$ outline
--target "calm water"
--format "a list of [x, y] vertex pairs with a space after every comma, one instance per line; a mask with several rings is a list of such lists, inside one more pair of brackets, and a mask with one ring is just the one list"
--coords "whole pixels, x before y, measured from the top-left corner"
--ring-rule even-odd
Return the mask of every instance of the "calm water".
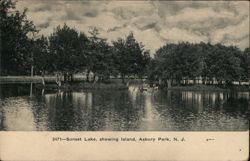
[[104, 91], [102, 90], [66, 92], [56, 91], [45, 91], [33, 89], [33, 97], [29, 97], [30, 93], [30, 85], [7, 85], [1, 84], [0, 129], [9, 131], [13, 130], [26, 131], [59, 131], [63, 130], [72, 131], [171, 131], [195, 131], [218, 130], [222, 131], [239, 130], [248, 130], [249, 104], [250, 103], [249, 92], [226, 93], [220, 92], [208, 92], [176, 91], [164, 92], [152, 89], [147, 91], [140, 92], [137, 85], [130, 86], [129, 90], [115, 91]]

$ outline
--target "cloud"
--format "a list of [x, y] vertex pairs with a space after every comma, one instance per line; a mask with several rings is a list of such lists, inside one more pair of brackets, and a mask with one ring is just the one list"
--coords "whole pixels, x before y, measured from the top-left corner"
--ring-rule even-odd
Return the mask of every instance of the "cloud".
[[145, 16], [150, 15], [155, 12], [154, 9], [154, 8], [149, 1], [143, 1], [145, 2], [137, 1], [132, 1], [134, 2], [128, 1], [111, 1], [107, 6], [107, 11], [110, 12], [114, 13], [115, 17], [118, 19], [123, 20], [127, 20], [135, 18], [141, 16]]
[[182, 10], [181, 10], [179, 14], [167, 17], [166, 20], [169, 23], [173, 23], [175, 24], [179, 22], [194, 23], [206, 21], [209, 21], [209, 19], [222, 18], [229, 18], [234, 16], [234, 13], [226, 11], [215, 12], [212, 8], [198, 9], [190, 8], [186, 8]]
[[177, 43], [181, 41], [188, 41], [193, 43], [206, 42], [208, 41], [207, 37], [202, 35], [200, 35], [190, 32], [190, 31], [177, 28], [172, 28], [169, 30], [162, 30], [160, 33], [161, 36], [170, 42]]
[[[244, 46], [243, 44], [248, 44], [249, 46], [249, 16], [248, 16], [240, 23], [236, 25], [230, 26], [224, 27], [226, 28], [215, 30], [211, 35], [213, 44], [214, 43], [219, 43], [221, 42], [228, 45], [234, 45], [234, 44], [242, 47], [243, 46]], [[240, 42], [244, 43], [241, 45]]]
[[[158, 32], [153, 29], [148, 29], [144, 31], [137, 31], [139, 32], [135, 33], [135, 36], [141, 43], [142, 41], [145, 46], [145, 49], [150, 49], [151, 51], [155, 51], [161, 46], [165, 45], [166, 43], [166, 41], [159, 36]], [[155, 52], [151, 52], [151, 55], [155, 54], [153, 53]]]
[[17, 9], [22, 10], [26, 7], [29, 9], [27, 16], [40, 30], [40, 34], [49, 35], [52, 33], [54, 28], [65, 23], [68, 25], [88, 34], [88, 30], [92, 27], [97, 27], [101, 35], [110, 41], [126, 35], [132, 30], [136, 38], [144, 44], [146, 49], [150, 49], [152, 54], [161, 46], [169, 42], [178, 42], [183, 41], [198, 42], [202, 41], [207, 42], [216, 43], [220, 42], [226, 45], [236, 45], [243, 49], [249, 46], [249, 2], [243, 1], [215, 1], [211, 2], [205, 1], [82, 1], [76, 0], [68, 1], [58, 0], [54, 1], [42, 0], [20, 0], [17, 4]]
[[139, 18], [133, 19], [134, 20], [130, 23], [133, 24], [134, 24], [137, 28], [141, 30], [145, 30], [155, 28], [157, 24], [158, 24], [160, 20], [158, 16], [159, 15], [153, 14], [155, 15], [147, 16], [140, 16]]

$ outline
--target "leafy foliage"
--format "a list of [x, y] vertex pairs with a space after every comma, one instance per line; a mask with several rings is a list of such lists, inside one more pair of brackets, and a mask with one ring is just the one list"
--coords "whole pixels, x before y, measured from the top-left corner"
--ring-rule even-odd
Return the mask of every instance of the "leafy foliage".
[[241, 51], [236, 47], [232, 46], [227, 47], [220, 44], [216, 44], [214, 45], [202, 43], [198, 44], [182, 43], [177, 44], [168, 44], [159, 49], [156, 53], [155, 60], [151, 66], [155, 66], [153, 70], [159, 70], [163, 72], [159, 73], [155, 73], [158, 75], [154, 78], [161, 78], [167, 80], [176, 81], [178, 85], [183, 80], [190, 80], [202, 77], [203, 83], [206, 82], [210, 83], [212, 81], [217, 80], [218, 84], [222, 84], [222, 82], [226, 82], [224, 84], [230, 85], [234, 81], [241, 81], [249, 79], [247, 75], [248, 68], [249, 64], [247, 61], [247, 55]]
[[119, 37], [117, 41], [113, 41], [113, 49], [115, 60], [115, 64], [117, 68], [117, 69], [121, 75], [121, 76], [123, 80], [125, 76], [136, 75], [140, 77], [143, 76], [146, 68], [146, 66], [150, 58], [149, 53], [150, 52], [143, 50], [143, 45], [137, 42], [134, 37], [133, 33], [131, 33], [124, 39], [120, 38]]
[[30, 49], [31, 43], [29, 35], [37, 32], [36, 27], [34, 26], [32, 21], [27, 20], [26, 16], [27, 8], [22, 12], [15, 10], [15, 3], [10, 0], [2, 0], [0, 3], [0, 32], [1, 39], [0, 37], [1, 43], [0, 41], [1, 47], [1, 75], [12, 74], [26, 74], [30, 66], [30, 60], [31, 54]]
[[148, 50], [145, 50], [143, 45], [136, 40], [132, 32], [127, 37], [118, 39], [109, 44], [107, 40], [100, 37], [99, 31], [95, 28], [89, 31], [89, 36], [82, 32], [78, 32], [77, 30], [66, 25], [56, 27], [53, 32], [49, 37], [42, 36], [36, 39], [34, 35], [38, 32], [32, 21], [27, 20], [26, 16], [27, 8], [22, 12], [15, 10], [15, 3], [10, 0], [1, 0], [0, 5], [1, 67], [1, 75], [17, 75], [28, 74], [32, 65], [37, 75], [46, 72], [63, 72], [74, 73], [86, 71], [88, 76], [91, 71], [102, 81], [106, 80], [111, 76], [115, 76], [120, 75], [124, 81], [125, 76], [135, 76], [141, 78], [146, 75], [152, 81], [161, 80], [178, 84], [185, 84], [186, 80], [191, 80], [202, 79], [202, 82], [208, 84], [216, 82], [219, 84], [231, 85], [233, 81], [247, 81], [250, 77], [250, 52], [248, 47], [243, 51], [233, 46], [225, 46], [221, 44], [216, 44], [204, 43], [194, 44], [186, 42], [175, 44], [167, 44], [157, 50], [154, 58], [151, 58]]
[[69, 27], [68, 27], [65, 23], [63, 27], [58, 26], [52, 34], [50, 35], [49, 40], [49, 47], [50, 53], [52, 56], [54, 62], [53, 65], [53, 70], [58, 71], [65, 72], [69, 72], [71, 73], [76, 71], [80, 69], [79, 67], [85, 66], [86, 60], [86, 52], [83, 50], [86, 45], [87, 47], [88, 41], [88, 39], [83, 33], [79, 34], [76, 30]]

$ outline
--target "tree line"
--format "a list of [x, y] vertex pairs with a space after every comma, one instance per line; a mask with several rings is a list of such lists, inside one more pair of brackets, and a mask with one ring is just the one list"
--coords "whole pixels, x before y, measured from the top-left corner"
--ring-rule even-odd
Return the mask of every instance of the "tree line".
[[99, 80], [103, 80], [108, 79], [111, 75], [114, 76], [120, 75], [124, 80], [125, 76], [135, 75], [140, 77], [144, 75], [146, 67], [150, 58], [149, 51], [144, 49], [144, 46], [135, 39], [133, 33], [129, 33], [127, 37], [118, 39], [110, 44], [106, 39], [100, 37], [98, 31], [95, 27], [89, 31], [89, 36], [82, 32], [78, 32], [77, 30], [66, 25], [56, 27], [51, 35], [47, 37], [43, 36], [36, 38], [31, 34], [35, 35], [38, 31], [31, 21], [28, 21], [26, 17], [26, 10], [21, 13], [18, 11], [12, 12], [16, 5], [10, 0], [1, 1], [1, 38], [2, 42], [1, 61], [1, 75], [25, 75], [30, 73], [30, 66], [34, 66], [34, 72], [37, 74], [58, 72], [71, 74], [79, 72], [86, 71], [88, 76], [90, 72], [94, 72], [94, 76], [98, 76]]
[[3, 0], [0, 2], [1, 52], [1, 75], [25, 75], [30, 74], [31, 65], [34, 69], [34, 74], [52, 73], [57, 72], [74, 74], [72, 73], [86, 72], [88, 77], [91, 72], [98, 77], [100, 81], [106, 80], [113, 76], [121, 76], [122, 80], [127, 76], [135, 76], [141, 78], [146, 76], [152, 82], [160, 81], [164, 85], [173, 85], [188, 84], [191, 79], [194, 83], [200, 78], [204, 84], [230, 84], [234, 81], [245, 81], [249, 80], [249, 64], [250, 60], [249, 47], [242, 51], [234, 46], [225, 46], [221, 44], [216, 44], [204, 43], [194, 44], [186, 42], [175, 44], [167, 44], [156, 51], [154, 58], [150, 57], [149, 50], [144, 49], [144, 45], [136, 40], [132, 32], [128, 34], [125, 38], [119, 38], [109, 43], [106, 39], [102, 38], [96, 28], [90, 30], [87, 36], [84, 32], [80, 32], [64, 24], [63, 26], [57, 26], [49, 36], [36, 37], [37, 33], [39, 32], [33, 22], [28, 20], [26, 16], [27, 8], [22, 12], [15, 10], [16, 3], [9, 0]]
[[194, 44], [186, 42], [182, 42], [177, 44], [167, 44], [156, 51], [155, 58], [150, 61], [149, 67], [149, 71], [148, 76], [151, 81], [157, 80], [161, 80], [163, 84], [169, 86], [174, 85], [189, 84], [190, 80], [192, 80], [192, 84], [196, 84], [199, 80], [203, 84], [210, 84], [229, 85], [236, 81], [242, 82], [243, 81], [248, 81], [250, 77], [250, 58], [249, 47], [242, 51], [238, 48], [234, 46], [225, 46], [221, 44], [217, 44], [203, 43]]
[[94, 79], [96, 75], [100, 81], [109, 79], [110, 76], [116, 76], [120, 75], [123, 80], [127, 76], [133, 75], [135, 76], [142, 77], [146, 71], [146, 66], [149, 62], [150, 56], [148, 51], [144, 50], [144, 46], [136, 41], [132, 32], [124, 39], [120, 38], [115, 41], [110, 45], [107, 40], [100, 37], [97, 29], [95, 28], [89, 31], [90, 36], [88, 37], [84, 32], [79, 32], [75, 29], [71, 28], [64, 24], [64, 27], [58, 26], [52, 34], [48, 37], [42, 37], [35, 40], [32, 48], [33, 58], [34, 58], [32, 62], [37, 72], [44, 72], [46, 71], [52, 73], [55, 71], [63, 73], [67, 72], [71, 74], [85, 72], [87, 73], [87, 81], [91, 71], [94, 75]]

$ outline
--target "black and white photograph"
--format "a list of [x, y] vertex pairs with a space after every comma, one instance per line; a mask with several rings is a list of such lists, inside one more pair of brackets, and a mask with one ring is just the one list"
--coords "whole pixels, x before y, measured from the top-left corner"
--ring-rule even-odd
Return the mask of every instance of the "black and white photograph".
[[154, 0], [136, 1], [94, 0], [0, 0], [0, 75], [0, 131], [74, 131], [83, 132], [87, 131], [116, 132], [133, 131], [184, 132], [221, 131], [249, 131], [250, 85], [249, 15], [249, 1], [162, 1]]

